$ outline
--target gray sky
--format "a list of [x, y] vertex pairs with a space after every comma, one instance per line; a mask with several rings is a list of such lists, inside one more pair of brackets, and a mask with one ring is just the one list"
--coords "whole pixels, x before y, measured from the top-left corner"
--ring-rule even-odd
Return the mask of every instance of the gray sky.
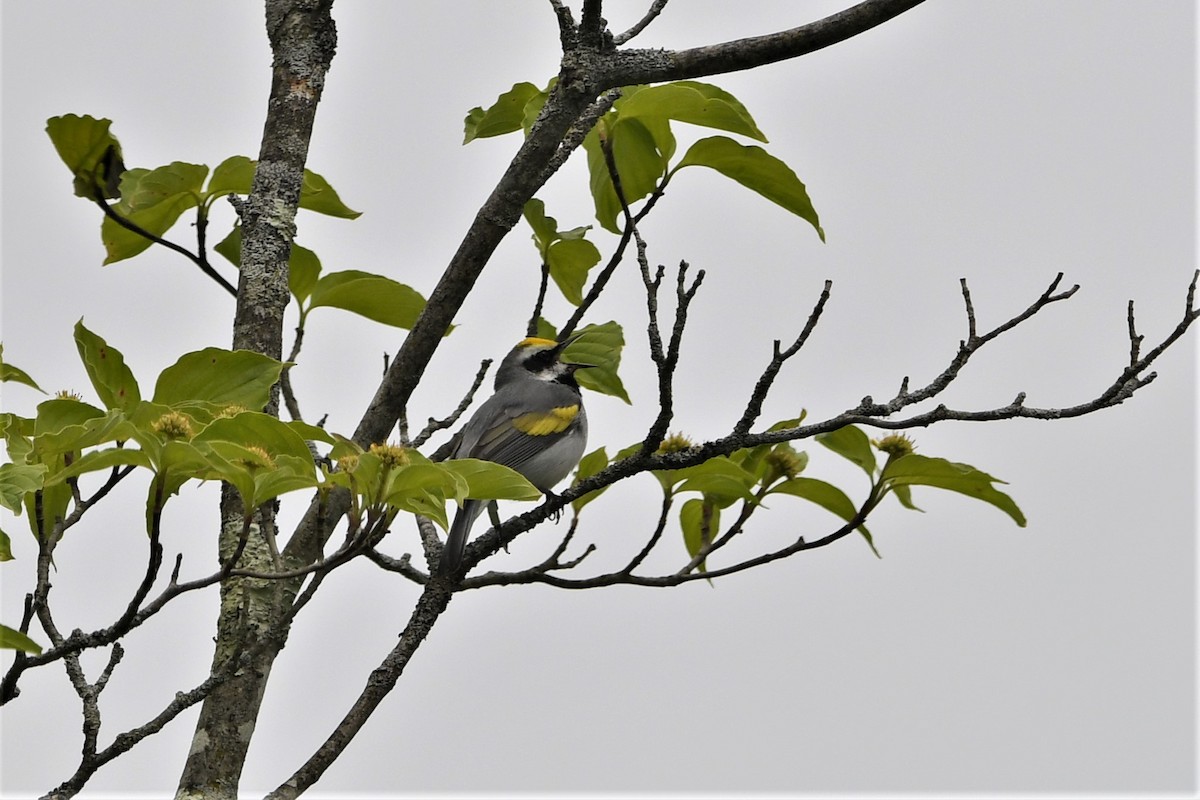
[[[1022, 530], [994, 508], [931, 490], [913, 492], [923, 516], [886, 503], [871, 522], [883, 560], [855, 539], [728, 579], [664, 591], [622, 588], [573, 593], [534, 586], [459, 594], [390, 697], [313, 795], [404, 791], [820, 793], [1109, 792], [1135, 795], [1195, 789], [1195, 347], [1191, 339], [1160, 360], [1158, 381], [1122, 407], [1067, 423], [944, 424], [914, 432], [920, 452], [973, 464], [1003, 479], [1030, 521]], [[1095, 397], [1127, 362], [1125, 302], [1134, 297], [1148, 342], [1177, 324], [1195, 259], [1194, 10], [1187, 1], [1136, 4], [1106, 0], [932, 2], [874, 31], [797, 61], [711, 81], [736, 94], [808, 187], [828, 237], [717, 175], [683, 172], [644, 229], [653, 261], [707, 269], [683, 351], [674, 427], [700, 439], [728, 431], [776, 339], [794, 337], [827, 277], [834, 294], [817, 334], [784, 372], [763, 419], [832, 416], [868, 395], [891, 398], [904, 374], [921, 384], [944, 368], [965, 332], [958, 278], [969, 279], [981, 326], [995, 325], [1027, 306], [1060, 270], [1081, 292], [981, 352], [944, 399], [961, 408], [1000, 407], [1024, 390], [1031, 405], [1069, 406]], [[145, 390], [180, 353], [229, 342], [230, 300], [182, 259], [160, 250], [102, 269], [96, 209], [70, 195], [71, 180], [43, 133], [46, 118], [67, 112], [111, 117], [131, 167], [257, 154], [269, 74], [259, 3], [223, 2], [3, 4], [3, 337], [6, 357], [51, 389], [90, 391], [70, 334], [78, 318], [122, 350]], [[557, 37], [548, 3], [338, 3], [339, 41], [309, 160], [364, 217], [354, 222], [301, 215], [298, 241], [318, 252], [327, 268], [379, 271], [427, 293], [518, 142], [510, 137], [460, 145], [464, 113], [524, 79], [541, 84], [556, 70]], [[402, 628], [418, 590], [366, 563], [334, 573], [277, 662], [243, 783], [248, 796], [283, 781], [327, 736]], [[414, 420], [448, 412], [482, 357], [498, 357], [521, 335], [537, 277], [534, 252], [521, 228], [502, 245], [412, 403]], [[142, 482], [97, 509], [56, 552], [55, 611], [63, 629], [100, 627], [120, 613], [143, 567]], [[184, 598], [134, 636], [104, 698], [104, 744], [207, 674], [216, 592]], [[383, 351], [395, 352], [402, 334], [333, 310], [314, 313], [295, 380], [306, 414], [349, 433], [377, 384]], [[78, 703], [57, 666], [25, 674], [22, 696], [0, 715], [4, 794], [43, 793], [73, 772], [80, 742]], [[626, 269], [591, 318], [626, 322], [625, 378], [635, 405], [590, 395], [591, 444], [614, 451], [640, 437], [653, 412], [639, 279]], [[675, 2], [637, 44], [677, 48], [790, 27], [837, 10], [839, 2]], [[657, 487], [649, 476], [612, 490], [589, 508], [580, 534], [599, 545], [593, 570], [629, 557], [648, 535]], [[95, 776], [91, 793], [172, 793], [195, 720], [194, 711]], [[213, 567], [214, 486], [168, 505], [164, 544], [194, 577]], [[828, 514], [780, 499], [755, 520], [741, 552], [832, 529]], [[2, 519], [18, 559], [2, 566], [2, 620], [14, 625], [31, 582], [34, 547], [25, 520]], [[588, 223], [591, 211], [579, 156], [539, 195], [564, 227]], [[863, 475], [815, 444], [809, 471], [862, 497]], [[505, 564], [527, 563], [552, 549], [558, 532], [548, 526], [524, 536]], [[678, 535], [661, 544], [646, 569], [674, 570], [685, 557]], [[31, 414], [41, 395], [8, 385], [3, 410]], [[606, 17], [622, 31], [647, 2], [607, 2]], [[419, 547], [403, 525], [384, 544], [395, 556]], [[211, 231], [219, 239], [233, 216], [223, 208]]]

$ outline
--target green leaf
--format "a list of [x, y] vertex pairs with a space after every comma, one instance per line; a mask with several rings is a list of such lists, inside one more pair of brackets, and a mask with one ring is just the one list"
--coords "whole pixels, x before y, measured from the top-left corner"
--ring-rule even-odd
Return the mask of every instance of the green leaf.
[[524, 476], [512, 469], [495, 463], [476, 459], [457, 459], [443, 462], [440, 466], [465, 480], [468, 488], [467, 498], [485, 500], [502, 499], [511, 500], [535, 500], [542, 496], [542, 492], [532, 485]]
[[353, 219], [361, 216], [361, 212], [352, 210], [342, 202], [337, 193], [323, 176], [306, 168], [304, 175], [299, 203], [299, 207], [338, 218]]
[[100, 409], [81, 401], [68, 398], [52, 398], [38, 404], [34, 430], [35, 437], [40, 437], [48, 433], [58, 433], [69, 427], [80, 426], [92, 419], [106, 417], [105, 412]]
[[74, 327], [74, 337], [79, 354], [92, 384], [105, 408], [128, 409], [141, 400], [140, 391], [131, 370], [125, 364], [122, 353], [85, 327], [81, 318]]
[[572, 305], [579, 306], [583, 300], [582, 289], [585, 284], [589, 270], [599, 262], [601, 257], [599, 250], [592, 242], [585, 239], [562, 239], [551, 245], [547, 257], [550, 276], [564, 296]]
[[621, 230], [616, 221], [623, 213], [611, 179], [598, 132], [603, 125], [608, 137], [626, 201], [630, 205], [653, 192], [666, 172], [667, 161], [649, 129], [638, 118], [624, 119], [619, 117], [607, 124], [603, 120], [585, 137], [584, 142], [590, 178], [589, 182], [598, 221], [607, 230], [618, 234]]
[[396, 470], [389, 485], [389, 491], [383, 499], [387, 503], [405, 511], [429, 517], [445, 530], [448, 526], [448, 519], [445, 509], [445, 500], [457, 496], [464, 481], [454, 470], [445, 469], [443, 464], [415, 463]]
[[909, 454], [896, 459], [886, 466], [881, 478], [887, 487], [923, 485], [957, 492], [991, 504], [1008, 514], [1019, 527], [1026, 527], [1026, 518], [1010, 496], [996, 489], [993, 484], [1004, 482], [967, 464], [951, 462], [945, 459]]
[[24, 384], [44, 394], [47, 393], [40, 388], [32, 378], [24, 371], [11, 364], [5, 362], [3, 358], [3, 344], [0, 342], [0, 382], [14, 382]]
[[10, 462], [22, 463], [33, 450], [32, 438], [34, 427], [34, 420], [22, 417], [9, 413], [0, 413], [0, 433], [3, 437]]
[[236, 267], [240, 269], [241, 235], [240, 225], [235, 224], [229, 233], [220, 241], [213, 246], [213, 250], [225, 258]]
[[[668, 162], [675, 154], [677, 142], [671, 128], [671, 121], [668, 116], [651, 114], [639, 115], [629, 115], [631, 119], [636, 118], [646, 129], [650, 133], [656, 148]], [[625, 104], [633, 95], [651, 87], [641, 86], [622, 87], [622, 98], [615, 104], [614, 109], [615, 119], [624, 116], [621, 111]]]
[[583, 300], [582, 292], [589, 270], [600, 261], [600, 252], [593, 243], [583, 238], [590, 226], [579, 227], [566, 231], [559, 231], [557, 220], [544, 214], [544, 202], [535, 198], [527, 202], [524, 209], [524, 217], [533, 229], [533, 239], [543, 262], [548, 268], [550, 276], [568, 301], [577, 307]]
[[26, 635], [17, 630], [4, 625], [0, 624], [0, 648], [18, 650], [35, 654], [39, 654], [43, 651], [40, 646]]
[[118, 188], [121, 174], [125, 171], [119, 142], [110, 132], [111, 120], [71, 114], [48, 119], [46, 130], [57, 152], [74, 176], [74, 194], [91, 200], [95, 199], [97, 188], [106, 199], [119, 197]]
[[562, 357], [565, 362], [592, 365], [587, 369], [580, 369], [575, 376], [581, 387], [621, 399], [628, 404], [632, 404], [618, 373], [624, 343], [622, 326], [614, 320], [602, 324], [586, 326], [578, 331], [579, 337], [563, 351]]
[[[305, 169], [299, 202], [300, 208], [340, 218], [353, 219], [361, 216], [361, 212], [355, 211], [344, 204], [337, 193], [323, 176], [311, 170]], [[223, 161], [213, 172], [206, 194], [206, 198], [232, 193], [246, 195], [251, 192], [257, 161], [244, 156], [232, 156]]]
[[523, 208], [523, 217], [533, 230], [533, 240], [540, 254], [544, 258], [549, 245], [559, 238], [557, 219], [545, 215], [545, 205], [543, 201], [535, 197], [526, 202]]
[[62, 461], [63, 454], [73, 453], [81, 449], [124, 438], [129, 438], [132, 433], [132, 426], [125, 420], [123, 412], [116, 410], [106, 413], [88, 404], [73, 399], [55, 398], [38, 405], [38, 416], [34, 423], [34, 434], [33, 451], [38, 459], [48, 464], [55, 460]]
[[876, 457], [868, 438], [860, 429], [852, 425], [849, 425], [829, 433], [818, 434], [814, 437], [816, 441], [859, 466], [873, 481], [877, 465]]
[[[307, 451], [301, 456], [286, 452], [264, 452], [265, 446], [251, 442], [248, 447], [243, 443], [221, 439], [203, 440], [198, 436], [189, 443], [171, 442], [170, 446], [183, 445], [177, 457], [173, 458], [172, 468], [184, 477], [210, 478], [210, 471], [237, 488], [242, 498], [244, 510], [248, 512], [286, 492], [312, 488], [319, 484], [311, 455]], [[195, 457], [196, 452], [200, 455], [205, 463], [199, 463]]]
[[[680, 521], [685, 546], [689, 556], [693, 558], [711, 541], [715, 538], [714, 534], [720, 529], [720, 509], [704, 499], [690, 499], [683, 504], [680, 511]], [[706, 572], [706, 562], [702, 561], [697, 565], [700, 572]]]
[[256, 471], [254, 475], [255, 493], [255, 507], [286, 493], [315, 488], [320, 482], [316, 474], [311, 456], [302, 459], [287, 455], [275, 456], [273, 469]]
[[745, 146], [727, 137], [717, 136], [699, 140], [691, 146], [680, 163], [675, 167], [675, 171], [690, 166], [703, 166], [711, 168], [734, 180], [810, 223], [824, 242], [826, 237], [804, 185], [789, 166], [757, 146]]
[[383, 276], [355, 270], [328, 273], [315, 282], [310, 299], [310, 308], [333, 307], [344, 309], [381, 323], [410, 330], [425, 306], [426, 300], [417, 292], [410, 287]]
[[854, 504], [842, 490], [822, 480], [804, 477], [797, 477], [783, 482], [770, 489], [768, 495], [783, 494], [799, 497], [814, 503], [831, 512], [847, 522], [853, 519], [858, 512]]
[[797, 451], [789, 442], [783, 442], [769, 447], [768, 451], [757, 461], [749, 460], [744, 466], [755, 474], [756, 478], [764, 485], [770, 485], [780, 480], [795, 477], [806, 469], [809, 458], [807, 453], [803, 451]]
[[152, 469], [152, 461], [145, 452], [135, 448], [112, 447], [87, 452], [68, 466], [46, 478], [46, 485], [51, 486], [60, 484], [71, 478], [92, 472], [107, 470], [117, 467], [133, 465]]
[[[51, 536], [55, 527], [66, 515], [66, 510], [72, 501], [72, 492], [66, 484], [44, 486], [39, 495], [41, 502], [38, 509], [33, 492], [24, 495], [24, 505], [31, 531], [39, 541], [43, 535]], [[62, 470], [64, 466], [64, 457], [60, 454], [55, 456], [45, 465], [49, 474]]]
[[294, 420], [286, 423], [291, 429], [307, 441], [319, 441], [333, 446], [337, 441], [334, 436], [321, 427], [303, 422], [299, 420]]
[[20, 514], [23, 500], [26, 494], [42, 488], [44, 475], [47, 469], [45, 464], [18, 464], [6, 463], [0, 465], [0, 505], [18, 515]]
[[291, 246], [289, 261], [289, 289], [299, 302], [303, 303], [308, 299], [315, 288], [322, 269], [321, 263], [315, 252], [294, 242]]
[[[577, 485], [608, 466], [609, 460], [605, 448], [601, 447], [585, 455], [578, 464], [572, 486]], [[597, 498], [607, 490], [607, 486], [587, 493], [575, 499], [571, 503], [573, 512], [578, 515], [585, 506]]]
[[[762, 445], [737, 451], [729, 457], [755, 475], [761, 481], [773, 482], [779, 478], [778, 466], [789, 466], [793, 475], [803, 471], [808, 464], [808, 454], [802, 451], [797, 452], [789, 443], [783, 442], [776, 445]], [[766, 432], [774, 432], [798, 427], [806, 415], [806, 411], [801, 410], [800, 417], [778, 421], [768, 428]], [[776, 462], [773, 467], [768, 460], [769, 455], [771, 462]]]
[[534, 85], [527, 82], [516, 83], [509, 91], [500, 95], [487, 110], [477, 106], [469, 111], [464, 121], [464, 145], [476, 139], [498, 136], [522, 129], [522, 124], [525, 118], [527, 104], [542, 92]]
[[764, 142], [768, 141], [745, 107], [729, 93], [713, 85], [692, 81], [679, 81], [672, 83], [643, 88], [617, 102], [616, 108], [621, 118], [644, 117], [663, 117], [679, 121], [740, 134]]
[[[216, 477], [230, 484], [238, 491], [243, 503], [243, 513], [249, 514], [260, 504], [256, 497], [255, 470], [270, 470], [270, 461], [261, 454], [235, 442], [221, 440], [200, 443], [172, 441], [163, 446], [164, 457], [162, 469], [171, 471], [181, 484], [185, 479], [196, 478], [203, 480]], [[152, 488], [147, 504], [147, 519], [149, 523], [156, 499]], [[203, 460], [198, 463], [197, 455]]]
[[798, 427], [807, 416], [806, 410], [802, 409], [798, 417], [779, 421], [775, 423], [768, 428], [768, 432], [775, 432]]
[[558, 337], [557, 328], [551, 323], [543, 317], [539, 316], [537, 323], [537, 327], [536, 336], [553, 341], [557, 341]]
[[248, 195], [251, 191], [253, 179], [257, 162], [245, 156], [238, 155], [227, 158], [213, 170], [206, 192], [209, 197], [228, 194]]
[[307, 462], [309, 471], [314, 470], [312, 455], [303, 437], [286, 422], [262, 412], [246, 411], [230, 416], [216, 419], [199, 432], [191, 441], [195, 443], [221, 441], [231, 442], [244, 446], [255, 446], [263, 448], [273, 459], [284, 455]]
[[[150, 233], [162, 237], [187, 209], [200, 205], [203, 182], [208, 173], [208, 166], [178, 162], [173, 163], [153, 170], [129, 169], [124, 172], [120, 183], [121, 199], [113, 208], [115, 212]], [[119, 225], [106, 215], [101, 226], [101, 236], [107, 254], [104, 264], [109, 264], [133, 257], [152, 245], [150, 240]]]
[[[321, 263], [315, 252], [297, 244], [293, 241], [290, 248], [289, 265], [289, 289], [301, 304], [307, 300], [314, 288], [321, 270]], [[241, 245], [241, 232], [240, 225], [235, 225], [227, 236], [220, 242], [215, 245], [213, 249], [240, 269]]]
[[[134, 214], [156, 208], [181, 195], [189, 195], [192, 201], [189, 205], [196, 205], [209, 169], [204, 165], [176, 161], [152, 170], [140, 169], [128, 169], [121, 182], [121, 199], [114, 209], [126, 214]], [[169, 225], [157, 230], [143, 224], [157, 234], [165, 231]]]
[[522, 122], [523, 132], [527, 137], [548, 100], [551, 89], [556, 85], [558, 79], [556, 75], [548, 81], [547, 87], [531, 97], [525, 106]]
[[11, 539], [4, 531], [0, 530], [0, 562], [12, 560], [14, 559], [11, 549]]
[[269, 400], [270, 389], [278, 380], [284, 365], [272, 358], [249, 351], [231, 351], [213, 348], [186, 354], [159, 375], [152, 402], [165, 405], [195, 401], [199, 401], [223, 405], [238, 405], [252, 410], [264, 408]]
[[739, 449], [728, 456], [731, 461], [756, 477], [760, 482], [767, 473], [765, 459], [772, 449], [773, 445], [760, 445], [755, 447]]
[[[833, 513], [848, 523], [858, 514], [854, 504], [843, 491], [826, 482], [811, 478], [798, 477], [784, 482], [772, 488], [767, 494], [785, 494], [795, 496], [812, 502]], [[881, 557], [874, 544], [872, 536], [865, 525], [859, 525], [857, 529], [867, 542], [876, 557]]]
[[[252, 477], [247, 469], [236, 467], [228, 461], [229, 451], [222, 454], [216, 452], [211, 443], [176, 440], [162, 441], [158, 448], [154, 468], [167, 476], [167, 494], [174, 494], [183, 483], [190, 479], [208, 480], [213, 479], [226, 479], [233, 472], [248, 485], [252, 485]], [[149, 443], [144, 436], [139, 438], [149, 453]], [[222, 442], [221, 446], [233, 443]]]
[[907, 485], [897, 485], [892, 487], [891, 491], [902, 505], [906, 508], [923, 513], [923, 509], [921, 509], [914, 504], [911, 497], [911, 488]]
[[[678, 484], [674, 492], [687, 492], [692, 491], [704, 493], [706, 499], [723, 508], [740, 499], [753, 504], [756, 501], [750, 489], [757, 481], [756, 476], [726, 457], [721, 456], [712, 458], [696, 466], [668, 472], [669, 476]], [[681, 484], [677, 482], [680, 477], [684, 478]]]

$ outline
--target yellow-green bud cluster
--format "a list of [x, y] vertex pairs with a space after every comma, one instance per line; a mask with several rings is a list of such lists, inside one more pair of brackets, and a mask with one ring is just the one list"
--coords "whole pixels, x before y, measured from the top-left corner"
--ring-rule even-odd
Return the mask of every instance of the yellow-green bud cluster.
[[791, 446], [781, 445], [773, 448], [765, 457], [766, 473], [768, 484], [785, 477], [789, 480], [793, 479], [802, 471], [804, 464], [800, 456]]
[[151, 427], [157, 433], [170, 440], [189, 440], [195, 435], [190, 418], [178, 412], [172, 411], [163, 415], [152, 423]]
[[410, 459], [405, 449], [401, 446], [384, 444], [373, 444], [370, 448], [370, 453], [380, 458], [381, 462], [385, 467], [392, 468], [406, 466], [410, 463]]
[[662, 456], [685, 451], [693, 447], [693, 442], [684, 435], [680, 433], [670, 433], [662, 442], [655, 453]]
[[273, 459], [270, 455], [263, 447], [256, 445], [249, 445], [245, 448], [247, 452], [245, 457], [240, 460], [240, 465], [252, 471], [265, 468], [267, 469], [274, 468], [275, 464]]
[[890, 434], [872, 442], [875, 447], [886, 454], [891, 461], [914, 452], [915, 446], [914, 441], [904, 434]]

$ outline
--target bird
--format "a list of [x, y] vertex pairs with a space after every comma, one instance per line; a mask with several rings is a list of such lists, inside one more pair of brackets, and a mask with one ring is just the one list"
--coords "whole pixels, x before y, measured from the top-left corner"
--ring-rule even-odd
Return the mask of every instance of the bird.
[[[496, 373], [493, 395], [480, 406], [462, 429], [449, 457], [480, 459], [504, 465], [523, 475], [533, 485], [546, 495], [579, 464], [586, 446], [588, 427], [580, 388], [575, 377], [576, 371], [590, 365], [563, 362], [560, 358], [564, 349], [578, 338], [578, 334], [559, 341], [535, 337], [524, 338], [503, 359]], [[466, 499], [458, 510], [447, 537], [438, 568], [439, 576], [450, 576], [460, 568], [467, 537], [474, 522], [488, 504], [485, 500]]]

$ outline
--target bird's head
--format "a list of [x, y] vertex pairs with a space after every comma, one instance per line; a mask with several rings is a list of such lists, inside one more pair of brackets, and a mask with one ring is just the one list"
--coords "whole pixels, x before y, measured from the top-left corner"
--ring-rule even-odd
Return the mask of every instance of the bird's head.
[[579, 333], [560, 341], [534, 337], [527, 338], [518, 343], [504, 358], [496, 374], [495, 384], [497, 388], [512, 380], [530, 377], [549, 382], [558, 382], [575, 385], [574, 372], [589, 365], [562, 362], [561, 357], [562, 352], [579, 337]]

